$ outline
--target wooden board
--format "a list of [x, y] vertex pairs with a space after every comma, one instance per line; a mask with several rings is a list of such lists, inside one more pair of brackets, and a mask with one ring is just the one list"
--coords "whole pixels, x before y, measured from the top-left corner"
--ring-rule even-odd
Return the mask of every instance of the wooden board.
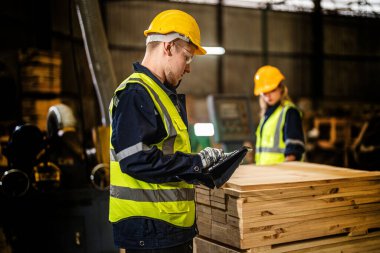
[[350, 237], [345, 235], [331, 236], [309, 240], [304, 240], [288, 243], [279, 244], [274, 246], [270, 246], [256, 247], [244, 250], [232, 247], [217, 241], [202, 237], [196, 237], [194, 240], [194, 253], [273, 253], [369, 253], [380, 252], [380, 231], [377, 231], [361, 236]]
[[280, 164], [269, 166], [241, 165], [235, 172], [223, 188], [231, 188], [235, 190], [246, 191], [250, 191], [258, 189], [272, 189], [299, 186], [308, 186], [311, 184], [317, 185], [322, 184], [331, 183], [331, 181], [338, 182], [354, 182], [371, 178], [371, 180], [376, 180], [380, 179], [380, 172], [366, 171], [348, 169], [325, 165], [301, 162], [288, 162]]

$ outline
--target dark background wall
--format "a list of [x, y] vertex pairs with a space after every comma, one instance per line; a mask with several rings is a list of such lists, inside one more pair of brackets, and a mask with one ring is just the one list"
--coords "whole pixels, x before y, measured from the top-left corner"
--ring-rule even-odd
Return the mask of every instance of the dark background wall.
[[[180, 91], [192, 94], [201, 100], [211, 93], [242, 93], [251, 95], [254, 111], [257, 104], [252, 94], [254, 73], [263, 64], [276, 65], [284, 72], [291, 96], [296, 100], [303, 98], [310, 99], [319, 105], [332, 101], [355, 101], [361, 103], [378, 103], [377, 94], [379, 92], [380, 66], [380, 19], [374, 18], [331, 16], [323, 16], [317, 25], [321, 33], [316, 32], [315, 17], [310, 13], [295, 13], [227, 7], [222, 8], [212, 5], [199, 5], [158, 1], [101, 1], [100, 4], [118, 83], [132, 72], [131, 63], [143, 59], [145, 38], [142, 33], [156, 13], [165, 9], [174, 8], [183, 9], [191, 14], [197, 19], [202, 31], [202, 44], [209, 46], [223, 46], [226, 50], [225, 56], [213, 56], [197, 57], [192, 65], [192, 74], [188, 75], [181, 84]], [[3, 111], [3, 118], [20, 119], [19, 102], [21, 98], [18, 80], [17, 50], [31, 47], [60, 51], [62, 56], [62, 100], [74, 108], [85, 132], [99, 124], [98, 106], [92, 85], [73, 1], [29, 1], [17, 0], [2, 3], [1, 16], [2, 39], [0, 43], [0, 59], [15, 79], [15, 87], [2, 86], [2, 100], [11, 103], [12, 116]]]

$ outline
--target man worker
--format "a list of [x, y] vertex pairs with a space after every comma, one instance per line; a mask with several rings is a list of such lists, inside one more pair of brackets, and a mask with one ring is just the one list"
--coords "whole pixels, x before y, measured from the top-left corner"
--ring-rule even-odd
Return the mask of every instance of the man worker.
[[187, 129], [187, 121], [184, 95], [177, 94], [176, 90], [184, 75], [190, 72], [190, 64], [194, 55], [203, 55], [207, 52], [201, 46], [200, 28], [194, 18], [185, 12], [178, 10], [167, 10], [158, 14], [144, 33], [146, 37], [146, 53], [141, 63], [134, 63], [134, 73], [121, 83], [115, 92], [110, 105], [111, 129], [110, 147], [111, 151], [110, 174], [110, 205], [109, 218], [112, 223], [115, 244], [128, 253], [135, 252], [187, 253], [192, 251], [192, 239], [196, 235], [194, 185], [208, 179], [204, 171], [225, 156], [223, 150], [208, 147], [195, 154], [191, 154], [189, 135]]

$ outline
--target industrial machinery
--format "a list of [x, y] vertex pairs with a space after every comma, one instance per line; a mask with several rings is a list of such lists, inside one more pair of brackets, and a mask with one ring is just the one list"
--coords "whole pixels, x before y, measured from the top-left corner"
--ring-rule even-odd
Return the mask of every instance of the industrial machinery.
[[15, 127], [3, 153], [7, 157], [8, 163], [8, 167], [1, 177], [1, 187], [4, 194], [10, 196], [15, 197], [24, 195], [28, 191], [30, 184], [36, 190], [42, 192], [55, 190], [60, 187], [69, 188], [78, 188], [86, 184], [86, 163], [83, 148], [75, 127], [76, 121], [71, 108], [63, 104], [59, 104], [49, 108], [47, 119], [47, 131], [46, 136], [36, 125], [26, 124], [21, 124]]
[[84, 149], [77, 128], [77, 122], [73, 112], [70, 107], [64, 104], [57, 104], [49, 108], [47, 119], [47, 142], [48, 148], [47, 156], [49, 161], [57, 165], [62, 172], [61, 179], [61, 184], [63, 188], [79, 188], [86, 184], [86, 159]]
[[215, 141], [222, 144], [224, 150], [228, 152], [238, 149], [242, 146], [244, 142], [253, 140], [254, 133], [253, 127], [252, 114], [250, 108], [250, 102], [249, 97], [242, 95], [221, 95], [212, 95], [208, 96], [207, 101], [208, 109], [211, 121], [214, 125], [215, 133]]
[[372, 117], [363, 124], [359, 134], [352, 144], [350, 148], [354, 160], [356, 164], [355, 168], [356, 167], [368, 170], [380, 170], [380, 134], [379, 130], [380, 126], [380, 114]]
[[314, 120], [314, 126], [308, 133], [308, 153], [307, 157], [310, 162], [326, 164], [366, 170], [380, 170], [380, 159], [378, 158], [380, 154], [380, 133], [378, 130], [380, 126], [380, 116], [375, 114], [364, 115], [358, 120], [354, 120], [349, 117], [316, 117]]
[[33, 167], [39, 164], [38, 159], [42, 156], [45, 145], [44, 142], [44, 137], [41, 131], [36, 126], [27, 124], [25, 125], [20, 125], [16, 126], [11, 135], [8, 144], [3, 152], [8, 160], [8, 170], [4, 172], [1, 178], [1, 189], [4, 194], [11, 197], [16, 197], [24, 195], [30, 187], [30, 179], [33, 174]]

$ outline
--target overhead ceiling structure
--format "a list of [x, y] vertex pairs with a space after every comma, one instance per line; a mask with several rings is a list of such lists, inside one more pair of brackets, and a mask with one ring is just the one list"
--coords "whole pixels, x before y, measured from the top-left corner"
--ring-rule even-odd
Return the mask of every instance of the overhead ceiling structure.
[[[268, 9], [280, 11], [303, 12], [312, 12], [314, 9], [314, 3], [317, 0], [219, 0], [172, 0], [176, 2], [185, 2], [203, 4], [210, 4], [215, 5], [221, 3], [225, 6], [243, 7], [247, 8], [264, 9]], [[380, 17], [380, 0], [320, 0], [321, 9], [324, 14], [334, 14], [350, 16]]]

